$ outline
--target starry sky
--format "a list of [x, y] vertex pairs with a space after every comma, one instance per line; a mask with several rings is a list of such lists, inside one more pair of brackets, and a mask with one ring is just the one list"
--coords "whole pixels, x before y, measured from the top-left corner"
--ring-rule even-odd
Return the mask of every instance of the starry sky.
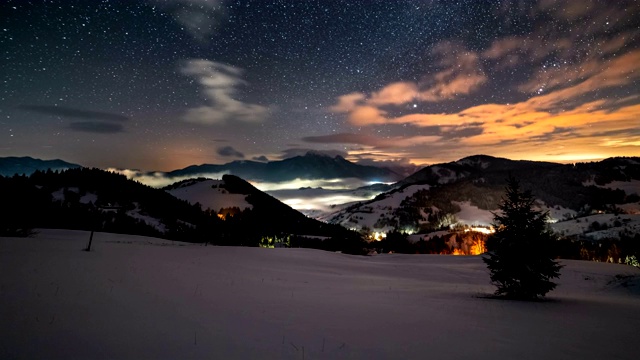
[[156, 170], [171, 170], [200, 163], [224, 163], [239, 159], [263, 161], [281, 159], [314, 150], [341, 155], [364, 164], [391, 165], [421, 165], [454, 160], [477, 153], [511, 158], [562, 162], [585, 161], [615, 156], [640, 156], [640, 1], [553, 1], [463, 1], [203, 0], [4, 0], [0, 2], [0, 156], [31, 156], [46, 159], [59, 158], [87, 166]]

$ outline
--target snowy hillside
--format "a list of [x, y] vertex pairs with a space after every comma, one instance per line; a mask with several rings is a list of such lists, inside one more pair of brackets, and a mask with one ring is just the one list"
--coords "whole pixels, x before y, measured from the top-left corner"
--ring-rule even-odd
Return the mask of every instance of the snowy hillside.
[[567, 165], [542, 162], [520, 161], [477, 155], [454, 162], [426, 167], [395, 185], [395, 189], [379, 195], [373, 200], [365, 201], [336, 209], [333, 213], [321, 219], [370, 234], [383, 234], [395, 229], [407, 233], [428, 233], [457, 225], [486, 226], [490, 224], [504, 194], [505, 179], [510, 175], [519, 180], [523, 188], [530, 191], [537, 198], [536, 205], [539, 210], [548, 211], [553, 227], [563, 234], [574, 235], [590, 233], [589, 237], [598, 238], [617, 235], [621, 232], [628, 234], [640, 233], [633, 216], [617, 223], [613, 219], [606, 229], [586, 229], [593, 220], [585, 218], [583, 227], [570, 224], [577, 218], [604, 213], [610, 214], [611, 219], [619, 214], [631, 215], [640, 213], [640, 163], [634, 158], [613, 158], [594, 163]]
[[385, 222], [385, 219], [393, 219], [395, 216], [395, 210], [400, 207], [403, 202], [419, 191], [429, 189], [431, 185], [412, 185], [405, 188], [388, 192], [377, 196], [374, 200], [358, 203], [345, 209], [339, 211], [330, 217], [330, 222], [339, 224], [349, 229], [361, 230], [366, 228], [381, 232], [388, 232], [397, 227], [396, 222]]
[[223, 187], [224, 183], [222, 180], [215, 180], [207, 179], [202, 181], [196, 180], [191, 180], [180, 183], [177, 187], [167, 190], [168, 193], [180, 199], [185, 200], [193, 204], [200, 203], [203, 209], [210, 209], [216, 212], [223, 208], [228, 208], [237, 207], [241, 210], [253, 207], [246, 200], [246, 195], [242, 194], [232, 194]]
[[247, 359], [637, 359], [637, 326], [640, 322], [640, 270], [629, 266], [564, 260], [558, 288], [549, 294], [549, 301], [529, 303], [482, 298], [493, 290], [480, 256], [384, 255], [361, 257], [307, 249], [274, 249], [202, 246], [141, 237], [96, 233], [93, 252], [82, 252], [88, 237], [87, 232], [43, 230], [36, 238], [0, 238], [0, 359], [182, 359], [186, 358]]

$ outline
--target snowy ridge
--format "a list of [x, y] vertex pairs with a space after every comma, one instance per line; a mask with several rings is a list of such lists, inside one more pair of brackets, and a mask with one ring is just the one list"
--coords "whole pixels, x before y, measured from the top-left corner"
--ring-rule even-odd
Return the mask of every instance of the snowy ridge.
[[166, 191], [179, 199], [185, 200], [192, 204], [200, 203], [204, 209], [210, 209], [214, 211], [218, 211], [223, 208], [229, 208], [236, 207], [242, 210], [253, 208], [246, 200], [246, 195], [242, 194], [230, 194], [224, 187], [224, 181], [220, 180], [215, 180], [208, 179], [200, 181], [189, 181], [181, 184], [176, 188]]

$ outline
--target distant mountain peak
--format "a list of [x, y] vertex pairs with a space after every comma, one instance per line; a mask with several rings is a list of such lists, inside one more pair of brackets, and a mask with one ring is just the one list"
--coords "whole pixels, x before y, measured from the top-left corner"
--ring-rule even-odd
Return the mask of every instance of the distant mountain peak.
[[309, 150], [303, 155], [299, 157], [320, 158], [326, 158], [340, 160], [346, 160], [340, 155], [336, 155], [334, 156], [330, 154], [324, 153], [320, 151]]

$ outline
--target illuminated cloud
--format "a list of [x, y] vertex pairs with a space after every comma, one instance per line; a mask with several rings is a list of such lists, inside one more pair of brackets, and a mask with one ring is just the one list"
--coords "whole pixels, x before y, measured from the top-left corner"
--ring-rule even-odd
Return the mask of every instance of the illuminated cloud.
[[339, 97], [337, 104], [329, 109], [334, 112], [348, 114], [348, 119], [354, 126], [363, 126], [385, 124], [389, 123], [389, 112], [383, 108], [387, 106], [396, 106], [421, 102], [439, 102], [453, 99], [470, 94], [478, 90], [488, 79], [482, 68], [479, 55], [462, 47], [461, 45], [449, 42], [444, 42], [439, 44], [432, 49], [432, 55], [440, 59], [438, 63], [441, 70], [429, 75], [425, 75], [419, 82], [398, 82], [392, 83], [373, 93], [368, 96], [362, 93], [351, 93]]
[[425, 76], [418, 82], [398, 82], [392, 83], [373, 93], [369, 96], [358, 92], [345, 95], [338, 98], [338, 103], [331, 108], [332, 112], [349, 113], [349, 119], [353, 124], [358, 126], [385, 123], [386, 112], [379, 108], [386, 105], [399, 105], [413, 103], [417, 101], [430, 102], [438, 102], [469, 94], [475, 91], [486, 82], [487, 78], [483, 71], [477, 54], [457, 44], [447, 42], [443, 42], [434, 47], [431, 54], [440, 58], [439, 65], [442, 69], [434, 74]]
[[189, 122], [204, 124], [222, 124], [227, 122], [236, 121], [253, 123], [262, 121], [267, 117], [269, 112], [268, 108], [260, 105], [247, 103], [235, 99], [238, 87], [247, 83], [241, 78], [243, 71], [236, 67], [212, 61], [201, 59], [192, 59], [184, 63], [180, 70], [184, 74], [194, 78], [201, 85], [209, 105], [189, 109], [183, 118]]
[[[637, 139], [637, 123], [640, 113], [637, 94], [630, 93], [625, 98], [608, 97], [602, 93], [635, 85], [640, 78], [640, 50], [624, 50], [625, 46], [638, 37], [637, 33], [621, 33], [599, 45], [600, 51], [596, 54], [570, 60], [574, 63], [556, 60], [552, 66], [540, 66], [530, 74], [527, 80], [513, 86], [530, 97], [514, 103], [479, 103], [452, 113], [411, 112], [404, 114], [391, 111], [392, 107], [414, 102], [431, 102], [470, 93], [487, 79], [478, 65], [480, 57], [493, 64], [486, 70], [494, 73], [506, 70], [501, 61], [515, 55], [508, 60], [527, 62], [536, 57], [544, 57], [554, 53], [559, 60], [572, 45], [567, 38], [559, 38], [556, 42], [544, 44], [527, 38], [510, 37], [497, 40], [478, 55], [446, 42], [433, 53], [456, 54], [440, 62], [447, 67], [425, 78], [433, 82], [428, 93], [416, 83], [404, 82], [392, 83], [369, 95], [356, 93], [346, 95], [338, 99], [338, 104], [331, 110], [345, 113], [350, 123], [360, 126], [403, 125], [440, 129], [439, 136], [376, 139], [355, 134], [340, 134], [306, 138], [307, 142], [350, 143], [382, 148], [389, 143], [409, 154], [421, 152], [416, 145], [429, 143], [431, 152], [443, 156], [455, 144], [464, 147], [466, 153], [492, 153], [514, 158], [514, 154], [531, 154], [532, 147], [547, 145], [554, 149], [546, 152], [547, 159], [563, 160], [571, 153], [597, 160], [606, 154], [621, 154], [636, 151], [640, 143]], [[457, 84], [459, 73], [471, 80], [464, 84]], [[426, 159], [415, 157], [412, 162]]]

